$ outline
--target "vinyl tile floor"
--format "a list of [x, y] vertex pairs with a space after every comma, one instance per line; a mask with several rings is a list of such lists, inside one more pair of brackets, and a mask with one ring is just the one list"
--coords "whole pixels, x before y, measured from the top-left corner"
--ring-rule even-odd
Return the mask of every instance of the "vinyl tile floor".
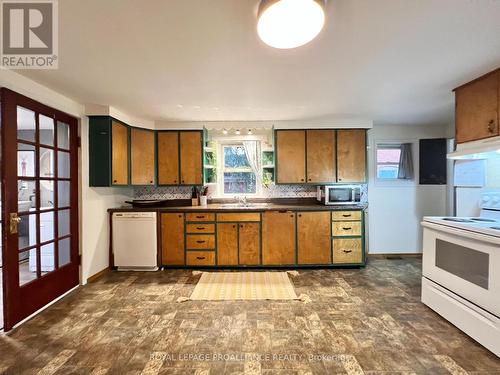
[[286, 374], [500, 374], [500, 359], [482, 347], [420, 302], [421, 261], [417, 259], [374, 259], [363, 269], [299, 270], [299, 275], [291, 277], [298, 294], [307, 294], [311, 299], [310, 304], [299, 301], [200, 301], [176, 302], [178, 297], [188, 297], [200, 277], [187, 270], [172, 270], [153, 273], [111, 272], [96, 282], [82, 287], [10, 333], [0, 336], [0, 373], [11, 374]]

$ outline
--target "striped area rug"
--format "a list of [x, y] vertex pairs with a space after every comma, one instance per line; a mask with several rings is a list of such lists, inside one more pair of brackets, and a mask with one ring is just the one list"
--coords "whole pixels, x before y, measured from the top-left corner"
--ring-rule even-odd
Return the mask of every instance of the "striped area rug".
[[190, 300], [299, 300], [296, 294], [287, 272], [203, 272], [199, 281], [189, 299]]

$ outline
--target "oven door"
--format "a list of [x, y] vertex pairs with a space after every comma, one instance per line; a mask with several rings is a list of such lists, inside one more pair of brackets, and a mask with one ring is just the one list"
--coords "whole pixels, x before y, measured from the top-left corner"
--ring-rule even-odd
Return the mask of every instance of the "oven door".
[[465, 299], [499, 317], [500, 317], [500, 239], [493, 237], [453, 228], [442, 225], [424, 222], [423, 253], [423, 276], [431, 280]]

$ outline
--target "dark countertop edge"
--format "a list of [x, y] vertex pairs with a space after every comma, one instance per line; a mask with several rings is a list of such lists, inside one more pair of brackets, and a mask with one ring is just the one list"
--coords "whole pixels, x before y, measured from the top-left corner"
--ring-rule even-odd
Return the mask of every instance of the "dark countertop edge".
[[169, 207], [123, 207], [111, 208], [107, 210], [109, 213], [120, 212], [252, 212], [275, 211], [287, 210], [292, 211], [335, 211], [358, 210], [364, 210], [368, 208], [368, 205], [311, 205], [272, 205], [268, 207], [245, 208], [231, 207], [224, 208], [220, 207], [212, 207], [218, 205], [209, 205], [207, 206], [191, 206]]

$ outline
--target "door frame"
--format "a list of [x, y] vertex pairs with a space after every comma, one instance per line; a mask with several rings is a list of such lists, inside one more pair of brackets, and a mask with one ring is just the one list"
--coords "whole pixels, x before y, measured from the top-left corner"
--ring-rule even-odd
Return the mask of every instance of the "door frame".
[[[1, 199], [2, 203], [3, 277], [4, 299], [3, 303], [4, 315], [4, 331], [9, 331], [18, 323], [42, 308], [76, 286], [80, 284], [79, 228], [80, 224], [79, 211], [79, 166], [78, 119], [70, 115], [6, 88], [1, 87], [0, 91], [1, 111], [1, 172], [2, 190]], [[8, 187], [17, 186], [17, 169], [5, 162], [11, 159], [10, 155], [17, 155], [17, 109], [18, 105], [68, 124], [70, 128], [69, 148], [70, 152], [70, 244], [70, 263], [63, 266], [21, 287], [19, 285], [19, 253], [8, 249], [18, 248], [18, 236], [10, 234], [8, 230], [9, 221], [8, 216], [10, 212], [18, 212], [17, 191]], [[57, 217], [57, 205], [55, 201], [54, 209], [55, 217]], [[39, 147], [38, 139], [35, 139], [35, 144]], [[38, 129], [38, 121], [36, 116], [36, 125]], [[57, 128], [57, 120], [53, 125]], [[49, 283], [51, 287], [44, 287]]]

